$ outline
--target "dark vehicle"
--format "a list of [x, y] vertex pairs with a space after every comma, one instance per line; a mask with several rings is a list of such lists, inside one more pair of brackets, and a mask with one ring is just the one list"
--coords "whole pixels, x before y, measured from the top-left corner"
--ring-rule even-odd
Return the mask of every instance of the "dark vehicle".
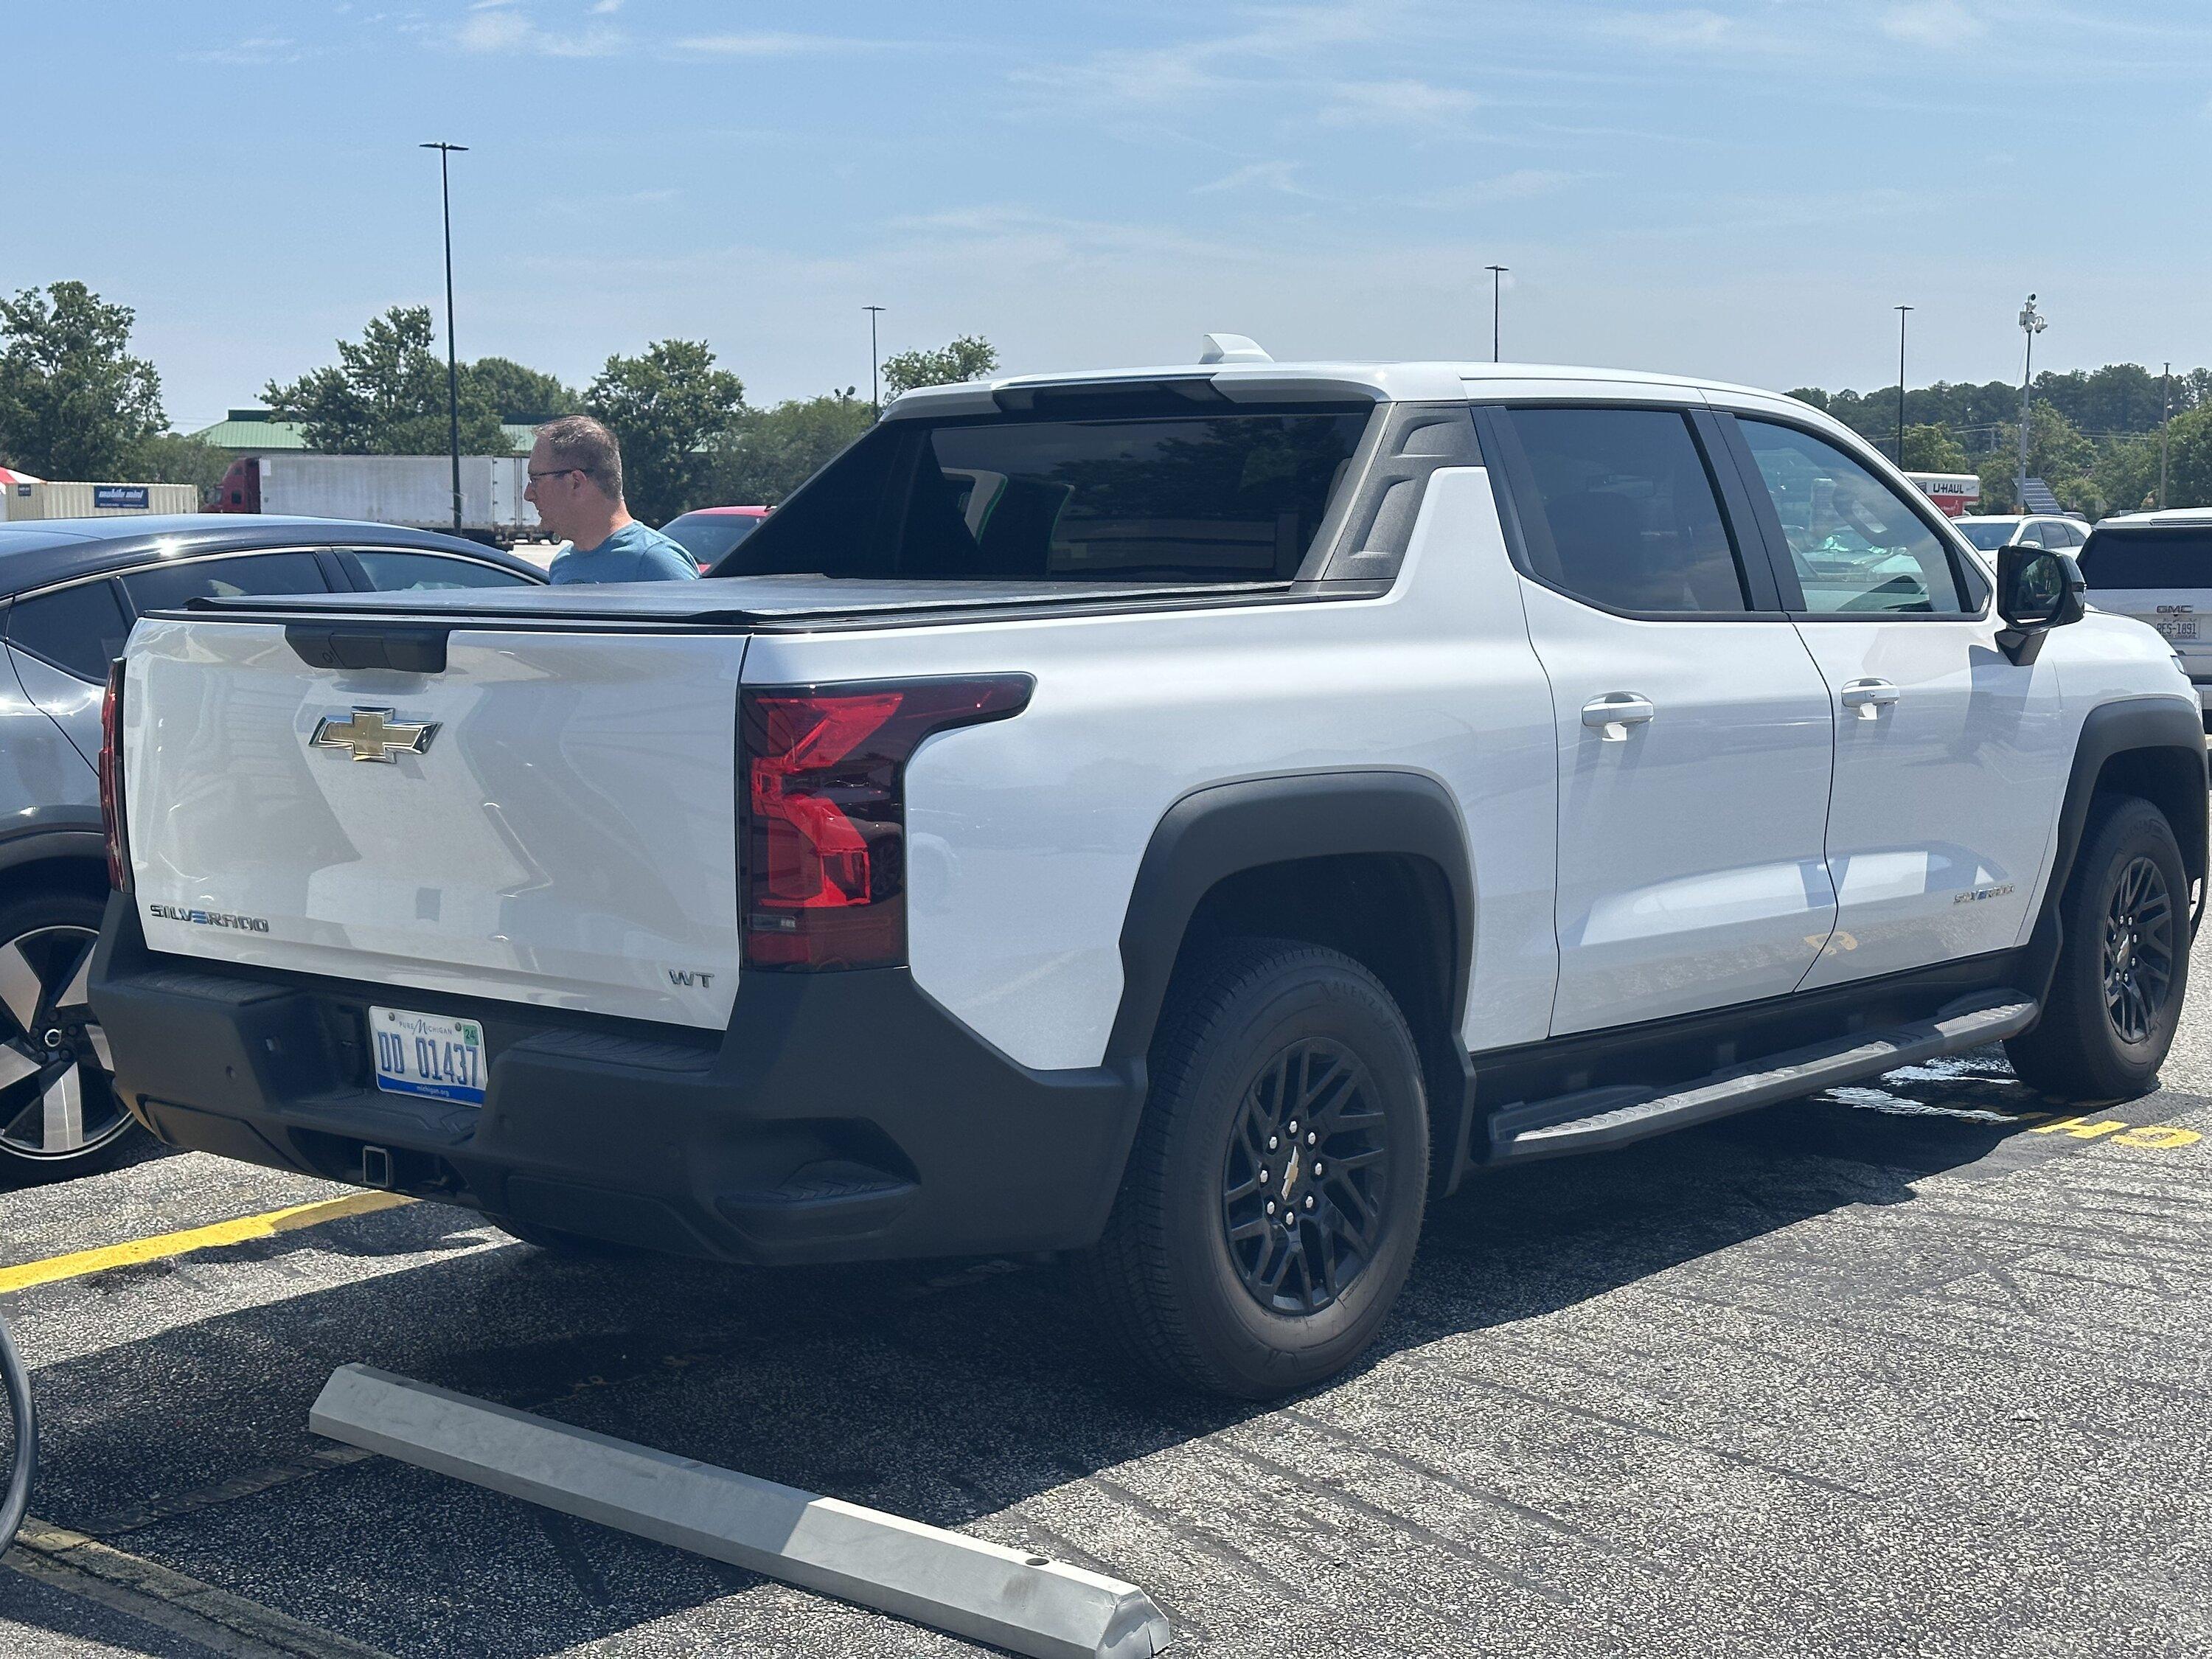
[[707, 570], [760, 527], [771, 509], [764, 506], [732, 506], [695, 509], [678, 516], [661, 526], [661, 532], [683, 545], [702, 571]]
[[198, 516], [39, 520], [0, 524], [0, 619], [7, 668], [0, 678], [0, 1183], [85, 1173], [106, 1164], [140, 1133], [112, 1092], [106, 1040], [86, 1005], [86, 980], [107, 885], [96, 773], [106, 672], [141, 613], [200, 598], [495, 587], [543, 582], [542, 574], [522, 559], [449, 537], [380, 525], [338, 520]]

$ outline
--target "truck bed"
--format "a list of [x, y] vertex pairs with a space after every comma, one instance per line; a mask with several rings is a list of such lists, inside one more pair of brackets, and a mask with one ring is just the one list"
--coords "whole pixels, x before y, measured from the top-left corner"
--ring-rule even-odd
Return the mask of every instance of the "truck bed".
[[1297, 585], [1285, 581], [1193, 583], [842, 579], [809, 575], [745, 575], [688, 581], [194, 599], [185, 611], [150, 614], [181, 620], [229, 619], [269, 621], [390, 617], [430, 624], [516, 626], [585, 623], [659, 629], [680, 625], [770, 632], [985, 620], [998, 613], [1034, 616], [1040, 609], [1083, 612], [1215, 605], [1291, 597]]

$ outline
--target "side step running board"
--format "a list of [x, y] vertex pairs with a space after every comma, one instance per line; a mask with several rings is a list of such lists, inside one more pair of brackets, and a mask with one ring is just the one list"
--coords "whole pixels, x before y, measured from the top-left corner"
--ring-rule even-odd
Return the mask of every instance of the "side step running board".
[[1661, 1095], [1632, 1085], [1602, 1089], [1504, 1107], [1492, 1118], [1492, 1162], [1505, 1163], [1615, 1148], [1662, 1133], [1813, 1093], [2009, 1037], [2032, 1025], [2039, 1012], [2036, 1001], [2023, 994], [2004, 990], [1947, 1008], [1931, 1020], [1856, 1036], [1776, 1055], [1723, 1072], [1675, 1092]]

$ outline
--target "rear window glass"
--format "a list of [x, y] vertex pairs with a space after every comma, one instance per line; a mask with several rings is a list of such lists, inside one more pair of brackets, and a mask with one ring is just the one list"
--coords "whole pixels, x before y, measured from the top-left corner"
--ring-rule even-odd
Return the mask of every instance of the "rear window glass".
[[1346, 477], [1371, 410], [1253, 412], [1085, 419], [1019, 419], [969, 423], [896, 421], [877, 427], [767, 520], [715, 569], [714, 574], [794, 574], [945, 580], [1219, 581], [1285, 580], [1297, 573]]
[[2008, 523], [1959, 523], [1955, 526], [1978, 550], [1996, 551], [2009, 544], [2017, 526]]
[[471, 560], [419, 551], [360, 549], [354, 554], [370, 587], [380, 592], [438, 591], [526, 585], [528, 579], [519, 573]]
[[154, 565], [127, 574], [122, 580], [133, 604], [141, 613], [179, 608], [192, 599], [325, 592], [329, 591], [314, 554], [289, 551], [186, 561], [170, 565]]
[[2212, 526], [2152, 529], [2100, 529], [2092, 532], [2077, 558], [2090, 589], [2212, 588]]
[[9, 642], [87, 680], [104, 680], [110, 660], [120, 655], [129, 629], [110, 582], [100, 580], [16, 601], [9, 611], [6, 631]]

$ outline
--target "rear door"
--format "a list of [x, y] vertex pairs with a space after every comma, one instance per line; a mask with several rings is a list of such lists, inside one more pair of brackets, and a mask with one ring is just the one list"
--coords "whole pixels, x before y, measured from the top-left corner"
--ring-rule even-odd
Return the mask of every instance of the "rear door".
[[1583, 406], [1483, 410], [1485, 453], [1497, 453], [1510, 484], [1508, 511], [1530, 638], [1553, 688], [1559, 786], [1556, 925], [1560, 965], [1552, 1030], [1565, 1034], [1789, 994], [1831, 933], [1835, 908], [1822, 851], [1833, 741], [1826, 685], [1781, 609], [1756, 542], [1743, 558], [1721, 503], [1741, 488], [1702, 438], [1711, 418], [1677, 409]]
[[1803, 981], [1808, 989], [2007, 949], [2022, 938], [2067, 769], [2056, 664], [2015, 665], [1998, 648], [1987, 584], [1942, 533], [1923, 500], [1812, 428], [1745, 415], [1732, 419], [1741, 463], [1775, 555], [1775, 579], [1836, 704], [1834, 780], [1825, 847], [1839, 904], [1834, 938]]

